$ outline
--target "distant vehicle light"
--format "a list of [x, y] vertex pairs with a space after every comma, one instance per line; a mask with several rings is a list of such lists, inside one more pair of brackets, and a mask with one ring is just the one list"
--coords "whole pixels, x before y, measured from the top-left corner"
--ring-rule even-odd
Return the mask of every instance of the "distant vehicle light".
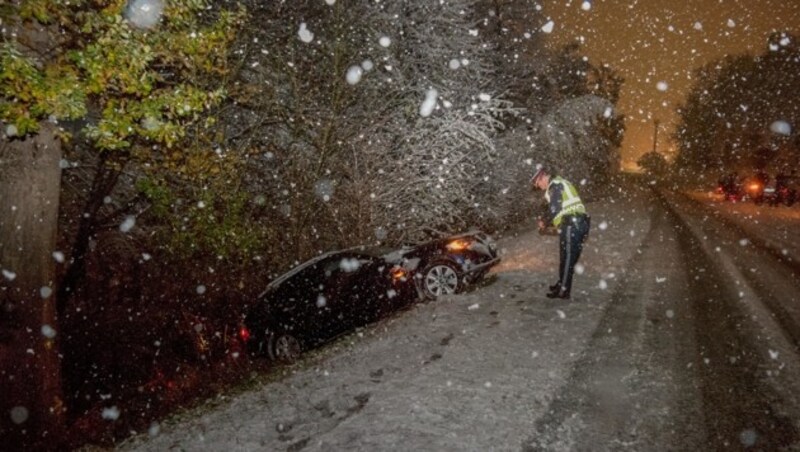
[[469, 241], [462, 239], [456, 239], [446, 245], [447, 249], [451, 251], [461, 251], [467, 249], [471, 243]]
[[243, 342], [247, 342], [249, 341], [251, 337], [251, 333], [249, 329], [247, 327], [243, 326], [241, 326], [239, 331], [239, 335]]
[[761, 185], [757, 183], [752, 183], [748, 185], [748, 189], [752, 191], [758, 191], [761, 189]]

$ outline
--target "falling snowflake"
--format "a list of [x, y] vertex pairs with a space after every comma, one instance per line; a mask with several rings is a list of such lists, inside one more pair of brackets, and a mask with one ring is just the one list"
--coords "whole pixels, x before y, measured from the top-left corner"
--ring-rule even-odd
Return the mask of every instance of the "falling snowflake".
[[770, 129], [773, 133], [781, 135], [787, 136], [791, 135], [792, 129], [791, 125], [788, 122], [781, 120], [773, 122], [770, 126]]
[[352, 65], [348, 70], [346, 76], [346, 80], [348, 84], [352, 85], [356, 85], [360, 81], [363, 74], [363, 68], [358, 65]]
[[327, 302], [326, 298], [321, 294], [319, 294], [316, 301], [316, 305], [318, 308], [322, 308], [326, 306]]
[[590, 1], [587, 0], [583, 2], [581, 6], [582, 10], [587, 11], [589, 11], [590, 10], [592, 6]]
[[132, 0], [128, 5], [123, 15], [128, 22], [138, 28], [149, 29], [156, 25], [160, 19], [164, 8], [164, 4], [162, 0]]
[[16, 406], [10, 410], [10, 415], [12, 422], [18, 425], [23, 423], [27, 421], [29, 414], [28, 408], [21, 406]]
[[358, 259], [353, 258], [351, 259], [346, 258], [341, 260], [339, 265], [340, 269], [346, 272], [353, 272], [359, 269], [361, 265]]
[[426, 93], [425, 98], [423, 102], [420, 107], [419, 111], [421, 116], [426, 117], [430, 116], [435, 108], [438, 96], [438, 91], [435, 89], [429, 89]]
[[43, 336], [49, 339], [53, 339], [56, 335], [57, 334], [55, 329], [51, 326], [47, 324], [46, 324], [41, 327], [41, 332]]
[[379, 43], [382, 47], [387, 48], [391, 45], [392, 41], [388, 36], [383, 36], [379, 39]]
[[666, 92], [668, 89], [668, 85], [667, 83], [663, 81], [659, 81], [656, 86], [658, 90], [662, 92]]
[[135, 225], [136, 221], [135, 217], [133, 216], [127, 216], [124, 221], [120, 224], [119, 229], [121, 232], [126, 233], [130, 232]]
[[541, 31], [548, 34], [553, 32], [554, 27], [555, 25], [554, 21], [551, 20], [541, 27]]
[[301, 41], [306, 42], [304, 43], [309, 43], [313, 41], [314, 35], [310, 30], [309, 31], [305, 22], [301, 23], [298, 31], [298, 35]]
[[103, 419], [108, 420], [110, 420], [114, 421], [118, 419], [120, 415], [120, 410], [115, 406], [113, 406], [108, 408], [104, 408], [101, 415]]
[[159, 423], [154, 421], [155, 422], [152, 422], [148, 429], [148, 434], [150, 437], [154, 437], [159, 435], [160, 431], [160, 425]]

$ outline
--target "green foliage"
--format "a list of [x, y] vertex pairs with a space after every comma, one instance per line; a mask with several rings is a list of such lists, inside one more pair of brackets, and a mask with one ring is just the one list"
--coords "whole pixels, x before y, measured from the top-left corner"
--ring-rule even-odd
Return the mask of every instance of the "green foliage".
[[123, 18], [126, 1], [35, 0], [23, 3], [18, 13], [21, 20], [34, 20], [63, 31], [56, 55], [45, 61], [23, 53], [18, 42], [8, 42], [0, 50], [0, 120], [15, 125], [20, 135], [36, 132], [39, 121], [51, 117], [58, 119], [86, 118], [88, 112], [99, 112], [99, 118], [87, 121], [86, 132], [100, 151], [128, 148], [136, 144], [160, 143], [170, 148], [183, 138], [187, 126], [198, 119], [201, 113], [220, 103], [225, 94], [218, 77], [227, 71], [227, 49], [244, 15], [243, 11], [224, 11], [210, 17], [211, 2], [204, 0], [176, 0], [167, 2], [160, 24], [150, 30], [138, 30]]
[[254, 224], [254, 219], [250, 214], [252, 208], [250, 195], [224, 182], [222, 178], [216, 179], [214, 184], [194, 193], [190, 190], [184, 194], [162, 182], [147, 178], [139, 181], [136, 186], [151, 204], [151, 224], [160, 225], [156, 239], [171, 259], [178, 261], [188, 259], [235, 260], [241, 258], [248, 258], [261, 251], [263, 242], [262, 228]]
[[141, 178], [136, 183], [136, 190], [143, 195], [150, 203], [153, 215], [157, 217], [164, 217], [169, 214], [173, 199], [169, 190], [164, 185], [160, 184], [151, 178]]
[[51, 114], [60, 118], [73, 119], [83, 116], [86, 112], [86, 99], [83, 93], [74, 87], [78, 84], [76, 74], [68, 67], [51, 66], [40, 72], [31, 61], [23, 56], [20, 52], [6, 42], [0, 49], [0, 88], [4, 96], [0, 99], [0, 120], [15, 125], [20, 136], [37, 130], [39, 119]]

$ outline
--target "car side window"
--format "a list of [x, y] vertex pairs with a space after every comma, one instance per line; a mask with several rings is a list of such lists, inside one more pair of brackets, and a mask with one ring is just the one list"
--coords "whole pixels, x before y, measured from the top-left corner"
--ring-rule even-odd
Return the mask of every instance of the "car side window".
[[[340, 256], [325, 263], [323, 268], [325, 277], [325, 293], [335, 297], [349, 297], [358, 296], [359, 286], [365, 275], [364, 270], [371, 267], [371, 260], [359, 256]], [[343, 299], [337, 301], [342, 302], [348, 301]]]
[[324, 270], [324, 284], [326, 293], [338, 293], [349, 283], [350, 279], [354, 277], [355, 272], [349, 271], [350, 269], [349, 264], [344, 263], [348, 258], [339, 257], [326, 263]]
[[291, 278], [291, 284], [295, 290], [302, 291], [310, 291], [316, 289], [321, 284], [324, 279], [322, 274], [320, 264], [314, 264], [298, 273], [295, 277]]

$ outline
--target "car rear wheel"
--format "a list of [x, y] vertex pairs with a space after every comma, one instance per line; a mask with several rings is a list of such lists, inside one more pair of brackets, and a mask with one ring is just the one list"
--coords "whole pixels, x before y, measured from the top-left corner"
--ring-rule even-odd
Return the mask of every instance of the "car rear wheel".
[[461, 291], [462, 287], [461, 275], [455, 264], [448, 262], [438, 261], [430, 264], [424, 269], [422, 283], [424, 293], [427, 298], [438, 298], [439, 296], [457, 293]]
[[267, 349], [270, 359], [283, 363], [290, 363], [294, 362], [299, 358], [302, 351], [302, 347], [300, 341], [293, 335], [286, 333], [278, 333], [270, 336]]

